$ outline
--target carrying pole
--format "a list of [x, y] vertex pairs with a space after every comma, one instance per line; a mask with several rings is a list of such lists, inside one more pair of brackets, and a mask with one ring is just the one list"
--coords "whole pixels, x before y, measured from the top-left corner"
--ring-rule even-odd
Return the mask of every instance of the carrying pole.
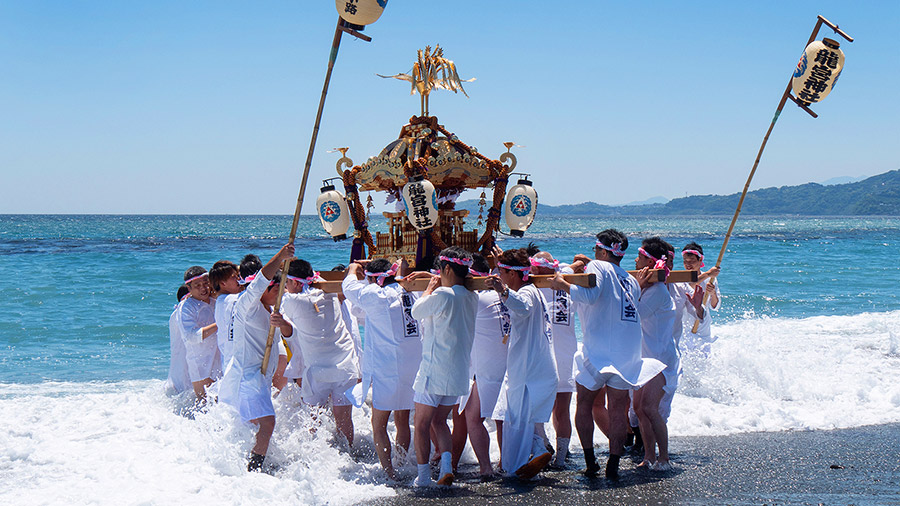
[[[364, 40], [371, 40], [371, 39], [345, 26], [343, 20], [339, 17], [335, 31], [326, 74], [313, 129], [298, 196], [288, 243], [294, 243], [310, 170], [325, 101], [334, 65], [337, 57], [342, 35], [345, 31]], [[261, 369], [262, 374], [265, 375], [268, 367], [275, 331], [275, 326], [270, 326], [267, 338]], [[282, 265], [282, 274], [279, 285], [278, 295], [273, 308], [273, 312], [279, 312], [285, 288], [285, 282], [290, 260], [285, 260]]]
[[[804, 105], [799, 103], [791, 96], [792, 86], [792, 79], [789, 79], [787, 86], [781, 98], [771, 122], [767, 130], [747, 180], [744, 187], [732, 220], [725, 237], [716, 262], [715, 267], [719, 268], [726, 250], [728, 243], [737, 220], [750, 185], [756, 171], [770, 135], [788, 99], [793, 101], [813, 117], [817, 118], [817, 114]], [[852, 38], [822, 16], [818, 16], [816, 24], [804, 48], [815, 40], [821, 26], [825, 24], [847, 40], [853, 42]], [[690, 332], [696, 334], [699, 327], [700, 319], [696, 318]], [[702, 304], [706, 305], [709, 295], [709, 291], [705, 289]]]

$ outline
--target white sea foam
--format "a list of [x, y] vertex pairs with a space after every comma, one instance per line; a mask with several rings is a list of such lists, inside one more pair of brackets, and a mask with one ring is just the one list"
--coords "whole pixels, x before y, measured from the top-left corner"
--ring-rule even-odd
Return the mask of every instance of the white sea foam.
[[[297, 391], [291, 387], [276, 400], [278, 422], [268, 460], [280, 466], [274, 476], [245, 472], [245, 457], [253, 442], [253, 428], [236, 423], [231, 412], [216, 406], [191, 418], [182, 414], [191, 394], [176, 399], [164, 396], [162, 380], [101, 383], [0, 384], [0, 503], [33, 504], [234, 504], [264, 502], [299, 504], [349, 504], [393, 494], [374, 456], [368, 408], [353, 411], [357, 437], [354, 451], [343, 450], [326, 415], [319, 430], [311, 434], [311, 411], [298, 406]], [[685, 356], [684, 374], [669, 425], [671, 435], [717, 435], [741, 432], [839, 428], [900, 421], [900, 382], [895, 381], [900, 365], [895, 335], [900, 335], [900, 311], [800, 319], [755, 317], [713, 327], [719, 337], [709, 357]], [[416, 470], [410, 459], [400, 471], [410, 484]], [[492, 433], [492, 457], [500, 457]], [[461, 461], [475, 462], [469, 448]], [[594, 441], [605, 443], [597, 430]], [[577, 450], [577, 436], [571, 446]]]

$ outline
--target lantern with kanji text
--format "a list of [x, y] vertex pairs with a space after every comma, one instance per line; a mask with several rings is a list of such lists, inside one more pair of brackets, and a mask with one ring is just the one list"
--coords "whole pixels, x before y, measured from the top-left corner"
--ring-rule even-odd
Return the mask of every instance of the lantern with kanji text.
[[436, 191], [432, 183], [426, 179], [421, 175], [416, 175], [409, 178], [408, 183], [402, 188], [402, 196], [409, 222], [419, 231], [423, 231], [431, 228], [438, 224], [439, 215], [437, 206]]
[[532, 182], [527, 179], [528, 175], [523, 175], [523, 178], [518, 180], [518, 183], [508, 190], [505, 207], [505, 217], [512, 236], [521, 237], [534, 220], [535, 215], [537, 208], [538, 198], [537, 193], [532, 186]]
[[317, 211], [323, 227], [327, 233], [329, 233], [336, 242], [347, 238], [346, 233], [348, 231], [350, 223], [350, 216], [349, 209], [345, 196], [335, 189], [335, 186], [329, 183], [330, 180], [324, 180], [321, 192], [317, 199], [316, 204]]
[[336, 8], [341, 18], [354, 25], [363, 26], [371, 24], [378, 20], [387, 4], [387, 0], [335, 0]]
[[811, 42], [807, 47], [799, 61], [792, 78], [792, 89], [798, 101], [805, 105], [821, 101], [827, 96], [834, 87], [843, 67], [845, 58], [838, 42], [828, 38]]

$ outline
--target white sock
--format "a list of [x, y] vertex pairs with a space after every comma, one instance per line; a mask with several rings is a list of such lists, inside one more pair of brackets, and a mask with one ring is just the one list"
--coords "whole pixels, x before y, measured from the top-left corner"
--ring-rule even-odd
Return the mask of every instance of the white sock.
[[416, 482], [417, 485], [422, 486], [432, 482], [430, 465], [426, 463], [427, 464], [417, 464], [418, 476]]
[[441, 455], [440, 472], [441, 476], [448, 474], [452, 474], [452, 462], [451, 464], [452, 457], [451, 452], [443, 452]]
[[532, 450], [532, 457], [536, 457], [545, 453], [547, 453], [547, 450], [543, 440], [539, 435], [535, 434], [533, 437]]
[[569, 444], [570, 438], [557, 438], [557, 445], [556, 452], [554, 457], [555, 461], [555, 464], [562, 465], [564, 464], [568, 453], [569, 448]]

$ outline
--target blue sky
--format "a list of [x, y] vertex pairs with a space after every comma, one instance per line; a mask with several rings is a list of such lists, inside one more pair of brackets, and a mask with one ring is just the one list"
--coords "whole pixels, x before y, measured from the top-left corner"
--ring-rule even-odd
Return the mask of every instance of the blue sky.
[[[781, 94], [819, 14], [838, 24], [857, 40], [842, 45], [848, 60], [835, 92], [813, 108], [821, 115], [815, 120], [789, 102], [772, 135], [751, 188], [799, 184], [839, 176], [872, 175], [900, 167], [900, 102], [896, 90], [900, 69], [896, 35], [900, 20], [900, 2], [580, 2], [390, 1], [381, 20], [365, 29], [373, 43], [344, 37], [328, 96], [306, 200], [314, 200], [322, 178], [334, 176], [335, 146], [350, 146], [349, 156], [358, 163], [380, 151], [419, 108], [418, 96], [409, 96], [406, 83], [374, 76], [408, 71], [417, 49], [439, 42], [464, 78], [478, 78], [465, 86], [470, 98], [438, 90], [431, 98], [431, 113], [464, 141], [496, 159], [505, 140], [517, 142], [518, 169], [531, 173], [543, 203], [554, 204], [590, 201], [609, 204], [691, 194], [722, 194], [740, 191]], [[37, 0], [0, 2], [0, 161], [1, 213], [293, 213], [337, 14], [331, 1], [54, 2]]]

